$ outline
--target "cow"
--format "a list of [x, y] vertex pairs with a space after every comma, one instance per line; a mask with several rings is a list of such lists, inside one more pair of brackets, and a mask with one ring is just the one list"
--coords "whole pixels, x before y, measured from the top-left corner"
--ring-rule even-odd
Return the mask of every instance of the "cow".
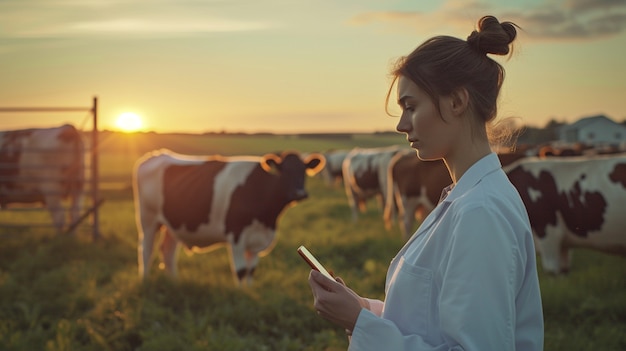
[[332, 186], [339, 183], [343, 180], [342, 165], [344, 160], [346, 156], [350, 151], [349, 149], [336, 149], [334, 150], [329, 150], [323, 153], [324, 158], [325, 156], [326, 163], [324, 169], [320, 173], [327, 185]]
[[533, 157], [520, 160], [504, 168], [509, 178], [520, 194], [528, 213], [535, 240], [535, 244], [540, 257], [544, 271], [554, 274], [567, 273], [570, 268], [571, 257], [570, 248], [585, 248], [623, 256], [626, 256], [626, 217], [623, 212], [626, 207], [626, 154], [605, 156], [553, 158], [544, 159]]
[[269, 154], [262, 156], [232, 156], [228, 157], [217, 155], [200, 156], [180, 155], [164, 148], [145, 155], [136, 161], [133, 176], [133, 187], [138, 235], [138, 260], [140, 277], [147, 278], [156, 237], [162, 229], [163, 235], [160, 247], [166, 272], [173, 277], [177, 276], [176, 259], [180, 242], [190, 252], [206, 252], [223, 245], [229, 248], [233, 278], [238, 285], [251, 284], [252, 276], [260, 257], [270, 252], [273, 247], [278, 218], [286, 207], [308, 197], [305, 187], [305, 175], [313, 176], [323, 168], [325, 160], [320, 154], [310, 154], [304, 161], [297, 152], [285, 151], [281, 155]]
[[402, 149], [399, 146], [393, 145], [392, 146], [373, 148], [353, 148], [346, 156], [342, 164], [342, 171], [345, 191], [351, 211], [353, 221], [357, 222], [359, 212], [366, 212], [366, 202], [372, 198], [377, 198], [379, 203], [379, 208], [384, 208], [386, 199], [388, 167], [391, 158]]
[[65, 124], [58, 127], [46, 128], [38, 128], [4, 131], [0, 132], [0, 208], [4, 209], [16, 204], [42, 204], [50, 214], [55, 230], [60, 233], [67, 229], [66, 222], [68, 216], [63, 204], [63, 200], [69, 200], [69, 221], [71, 226], [78, 221], [82, 204], [82, 197], [85, 178], [84, 159], [84, 144], [80, 133], [73, 125]]
[[406, 240], [411, 235], [414, 222], [416, 217], [421, 221], [431, 212], [438, 203], [442, 190], [452, 182], [447, 169], [442, 160], [423, 161], [418, 158], [414, 150], [407, 150], [393, 156], [389, 163], [387, 181], [387, 199], [384, 211], [384, 220], [386, 228], [390, 230], [394, 214], [394, 205], [397, 209], [398, 219], [403, 236]]
[[[448, 170], [442, 160], [423, 161], [418, 158], [414, 150], [407, 150], [395, 155], [389, 162], [387, 182], [387, 199], [384, 214], [384, 221], [387, 229], [391, 228], [395, 205], [397, 209], [401, 232], [406, 240], [412, 233], [415, 218], [421, 221], [432, 211], [439, 201], [442, 190], [452, 183]], [[501, 164], [506, 165], [526, 156], [524, 153], [512, 152], [498, 154]]]

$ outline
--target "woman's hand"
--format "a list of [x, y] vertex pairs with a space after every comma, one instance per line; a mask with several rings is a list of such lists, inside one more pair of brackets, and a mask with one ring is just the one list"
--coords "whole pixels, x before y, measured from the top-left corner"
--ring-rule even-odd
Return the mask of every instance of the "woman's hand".
[[335, 277], [336, 281], [332, 281], [317, 271], [311, 270], [309, 277], [309, 282], [314, 298], [314, 306], [320, 316], [342, 327], [347, 330], [352, 331], [362, 308], [368, 308], [368, 302], [346, 286], [341, 278]]

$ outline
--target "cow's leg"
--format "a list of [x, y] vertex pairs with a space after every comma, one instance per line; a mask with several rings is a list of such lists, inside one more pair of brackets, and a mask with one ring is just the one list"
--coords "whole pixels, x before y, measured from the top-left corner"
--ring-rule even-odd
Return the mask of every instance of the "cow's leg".
[[47, 196], [45, 200], [46, 202], [46, 206], [51, 216], [53, 224], [57, 232], [58, 233], [62, 233], [65, 225], [65, 216], [66, 214], [61, 201], [61, 198], [57, 196]]
[[138, 266], [139, 276], [144, 279], [149, 276], [150, 269], [150, 265], [152, 258], [152, 254], [154, 247], [155, 238], [157, 237], [159, 232], [157, 229], [153, 231], [146, 231], [141, 235], [139, 236], [138, 245]]
[[259, 257], [257, 252], [247, 251], [245, 252], [246, 266], [247, 273], [246, 278], [246, 282], [244, 282], [248, 285], [251, 285], [253, 281], [253, 275], [259, 261]]
[[563, 235], [561, 231], [554, 227], [547, 227], [545, 237], [541, 238], [536, 238], [535, 242], [537, 247], [536, 248], [540, 256], [543, 269], [548, 273], [558, 275], [561, 271], [561, 264], [560, 266], [561, 259], [562, 237]]
[[[399, 214], [400, 210], [399, 205], [395, 202], [395, 197], [391, 196], [393, 197], [386, 197], [384, 201], [383, 209], [383, 213], [387, 211], [389, 211], [390, 212], [389, 217], [390, 220], [389, 227], [393, 226], [397, 219], [398, 218], [400, 218]], [[384, 218], [386, 218], [386, 215], [384, 214]]]
[[352, 218], [353, 222], [356, 222], [358, 219], [358, 213], [360, 205], [358, 196], [352, 188], [351, 183], [355, 180], [347, 176], [344, 180], [344, 188], [348, 202], [348, 204], [351, 210]]
[[70, 196], [71, 203], [70, 204], [70, 225], [74, 225], [78, 220], [80, 216], [80, 212], [82, 205], [82, 195], [80, 191], [76, 190]]
[[329, 186], [333, 186], [335, 184], [335, 180], [333, 175], [332, 174], [327, 165], [320, 173], [321, 176], [324, 180], [325, 184]]
[[161, 249], [162, 257], [166, 272], [173, 277], [177, 277], [177, 270], [178, 246], [178, 242], [174, 236], [171, 233], [169, 229], [165, 229], [164, 237], [161, 245]]
[[231, 259], [232, 269], [236, 284], [240, 286], [246, 280], [249, 273], [248, 265], [246, 255], [246, 251], [243, 244], [241, 239], [238, 243], [230, 245]]
[[380, 213], [383, 213], [384, 209], [384, 205], [385, 203], [384, 196], [380, 193], [378, 193], [374, 195], [375, 200], [378, 211], [380, 211]]
[[140, 213], [138, 221], [138, 272], [140, 277], [144, 279], [148, 277], [150, 269], [150, 265], [155, 241], [159, 233], [160, 225], [156, 220], [155, 215], [151, 213]]
[[358, 205], [354, 212], [355, 214], [355, 218], [358, 217], [358, 212], [362, 213], [366, 213], [367, 211], [367, 204], [368, 198], [364, 196], [362, 196], [356, 195]]
[[404, 196], [402, 200], [404, 203], [404, 209], [402, 217], [402, 233], [405, 240], [407, 240], [413, 233], [413, 228], [418, 211], [419, 205], [415, 198], [404, 198]]
[[358, 221], [359, 213], [363, 207], [364, 206], [361, 200], [359, 199], [357, 194], [351, 193], [348, 198], [353, 222], [357, 222]]
[[[399, 219], [403, 211], [402, 204], [400, 199], [400, 195], [396, 185], [397, 184], [393, 183], [388, 186], [392, 189], [388, 189], [387, 194], [387, 199], [385, 202], [385, 204], [383, 216], [386, 230], [391, 230], [393, 224], [396, 220], [396, 212]], [[394, 204], [393, 209], [389, 204]]]

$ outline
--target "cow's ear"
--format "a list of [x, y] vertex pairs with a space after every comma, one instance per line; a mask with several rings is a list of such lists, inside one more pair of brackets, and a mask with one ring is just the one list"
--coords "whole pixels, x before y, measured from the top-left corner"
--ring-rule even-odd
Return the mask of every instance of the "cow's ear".
[[273, 169], [278, 170], [280, 169], [280, 166], [282, 162], [282, 159], [278, 156], [274, 154], [267, 154], [262, 157], [262, 158], [260, 162], [261, 166], [266, 172], [270, 173]]
[[326, 161], [325, 157], [321, 154], [314, 153], [309, 155], [305, 158], [304, 162], [306, 166], [306, 174], [309, 176], [313, 176], [321, 171], [325, 167]]

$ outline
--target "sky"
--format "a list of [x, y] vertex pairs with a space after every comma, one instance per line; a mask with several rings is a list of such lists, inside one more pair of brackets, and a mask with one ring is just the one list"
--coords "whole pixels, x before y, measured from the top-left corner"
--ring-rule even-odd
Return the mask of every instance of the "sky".
[[[385, 114], [385, 98], [391, 81], [389, 73], [393, 63], [430, 37], [441, 34], [467, 38], [481, 16], [489, 14], [521, 26], [511, 58], [496, 57], [507, 71], [499, 102], [499, 118], [515, 117], [524, 125], [541, 127], [551, 120], [567, 123], [601, 113], [618, 122], [626, 120], [626, 0], [481, 0], [475, 1], [335, 0], [0, 0], [0, 107], [90, 107], [95, 96], [98, 100], [98, 129], [117, 130], [116, 121], [122, 113], [132, 112], [141, 117], [142, 130], [161, 132], [272, 132], [276, 133], [393, 131], [398, 120]], [[0, 130], [53, 126], [70, 122], [81, 128], [92, 128], [88, 111], [43, 113], [0, 113]]]

